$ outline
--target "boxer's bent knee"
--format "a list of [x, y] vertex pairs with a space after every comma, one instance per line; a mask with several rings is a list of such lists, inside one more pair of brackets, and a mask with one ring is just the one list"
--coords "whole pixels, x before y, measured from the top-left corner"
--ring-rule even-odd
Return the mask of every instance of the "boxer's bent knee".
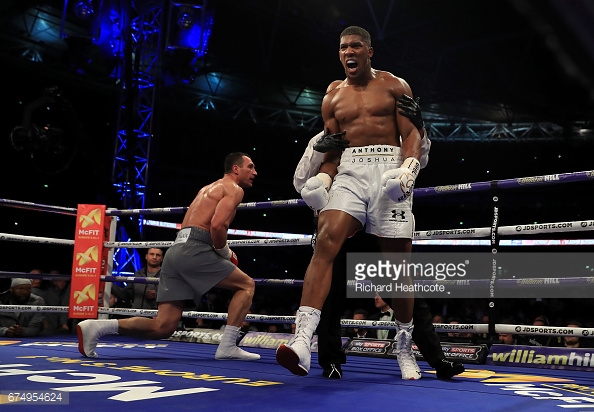
[[253, 279], [248, 277], [248, 278], [243, 284], [241, 289], [245, 291], [251, 293], [249, 294], [253, 295], [255, 291], [255, 283]]
[[172, 334], [176, 331], [178, 324], [179, 323], [176, 323], [170, 322], [166, 324], [162, 323], [157, 324], [156, 329], [155, 327], [154, 334], [156, 335], [155, 338], [160, 339], [165, 339], [171, 337]]
[[316, 241], [316, 246], [314, 254], [317, 257], [323, 256], [331, 260], [337, 255], [341, 248], [346, 238], [346, 237], [322, 229], [318, 234]]

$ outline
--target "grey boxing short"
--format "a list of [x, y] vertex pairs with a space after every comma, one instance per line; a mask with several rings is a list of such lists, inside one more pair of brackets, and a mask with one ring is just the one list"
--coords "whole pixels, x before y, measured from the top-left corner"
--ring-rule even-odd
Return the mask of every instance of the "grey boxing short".
[[343, 152], [337, 173], [329, 192], [330, 197], [329, 202], [322, 210], [341, 210], [352, 216], [362, 224], [366, 232], [380, 237], [393, 238], [408, 238], [412, 239], [414, 230], [414, 217], [412, 211], [412, 196], [402, 203], [396, 203], [385, 194], [381, 186], [381, 176], [385, 171], [400, 167], [402, 160], [400, 147], [389, 145], [372, 145], [360, 147], [350, 147]]
[[191, 299], [199, 303], [202, 295], [228, 276], [235, 270], [236, 266], [228, 260], [220, 256], [215, 252], [210, 233], [203, 229], [195, 227], [186, 227], [179, 231], [173, 245], [166, 253], [162, 265], [157, 298], [158, 302], [187, 300]]

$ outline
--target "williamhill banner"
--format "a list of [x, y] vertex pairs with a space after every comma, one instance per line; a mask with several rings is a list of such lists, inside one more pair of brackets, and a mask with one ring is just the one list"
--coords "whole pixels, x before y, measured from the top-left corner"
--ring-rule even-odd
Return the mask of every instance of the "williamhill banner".
[[108, 238], [109, 230], [109, 224], [105, 218], [105, 205], [78, 205], [72, 270], [71, 291], [69, 306], [69, 318], [96, 318], [98, 311], [98, 302], [100, 286], [100, 277], [105, 267], [107, 256], [107, 249], [104, 250], [103, 243]]
[[487, 364], [495, 365], [516, 366], [553, 369], [563, 369], [585, 371], [594, 371], [594, 349], [588, 348], [575, 348], [515, 345], [502, 345], [496, 344], [491, 346], [490, 353], [487, 359]]

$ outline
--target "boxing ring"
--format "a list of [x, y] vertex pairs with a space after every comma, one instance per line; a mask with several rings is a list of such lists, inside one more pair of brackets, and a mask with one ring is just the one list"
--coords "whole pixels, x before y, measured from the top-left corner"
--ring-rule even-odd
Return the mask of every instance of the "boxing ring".
[[[493, 359], [487, 364], [466, 364], [466, 371], [449, 381], [438, 380], [425, 361], [418, 361], [424, 377], [417, 381], [402, 381], [395, 359], [370, 356], [349, 356], [341, 381], [322, 378], [316, 352], [312, 353], [312, 368], [308, 377], [294, 376], [276, 364], [273, 347], [250, 346], [250, 350], [262, 355], [258, 362], [218, 361], [214, 359], [216, 336], [208, 343], [181, 342], [174, 339], [146, 341], [116, 335], [103, 337], [97, 347], [98, 359], [83, 358], [79, 353], [75, 334], [45, 337], [19, 338], [0, 337], [0, 405], [15, 404], [18, 399], [20, 410], [38, 410], [41, 403], [47, 411], [69, 408], [92, 411], [121, 406], [132, 411], [152, 409], [209, 410], [331, 410], [347, 409], [372, 410], [391, 405], [404, 410], [440, 411], [447, 407], [462, 411], [473, 410], [496, 411], [518, 408], [527, 411], [556, 410], [594, 410], [594, 350], [579, 352], [581, 371], [558, 364], [545, 368], [524, 361], [533, 355], [512, 351], [511, 358], [519, 361], [505, 364]], [[501, 246], [592, 246], [594, 239], [500, 239], [506, 236], [593, 231], [594, 220], [588, 220], [505, 226], [498, 226], [499, 197], [506, 188], [554, 185], [594, 179], [594, 171], [581, 172], [415, 189], [415, 198], [470, 192], [491, 192], [493, 214], [491, 227], [427, 230], [414, 232], [414, 244], [418, 246], [479, 246], [496, 253]], [[593, 329], [553, 326], [530, 329], [523, 325], [501, 324], [492, 319], [490, 324], [459, 324], [454, 329], [477, 334], [522, 333], [526, 335], [569, 336], [594, 336]], [[285, 236], [277, 233], [230, 230], [230, 235], [272, 237], [229, 240], [230, 247], [260, 247], [311, 246], [310, 235]], [[0, 233], [0, 240], [16, 242], [74, 246], [75, 240]], [[0, 205], [75, 216], [77, 209], [0, 199]], [[185, 212], [186, 207], [130, 210], [106, 210], [108, 216], [179, 214]], [[238, 210], [304, 207], [303, 200], [283, 200], [240, 204]], [[110, 240], [103, 243], [106, 250], [125, 248], [170, 247], [174, 241], [118, 242]], [[99, 307], [98, 316], [121, 315], [155, 316], [156, 310]], [[256, 287], [301, 287], [301, 279], [255, 279]], [[0, 311], [25, 311], [66, 312], [68, 307], [0, 305]], [[295, 317], [248, 314], [246, 321], [291, 325]], [[113, 276], [109, 265], [101, 278], [101, 282], [135, 282], [158, 283], [158, 279]], [[594, 285], [594, 274], [558, 280], [559, 283], [542, 285], [549, 288], [563, 282], [583, 289]], [[343, 320], [342, 327], [394, 328], [393, 322]], [[32, 274], [19, 272], [0, 271], [0, 277], [18, 277], [48, 279], [68, 279], [69, 275]], [[228, 314], [185, 310], [183, 317], [225, 320]], [[502, 286], [524, 287], [534, 285], [521, 279], [497, 279]], [[436, 332], [452, 332], [452, 325], [435, 324]], [[286, 343], [281, 335], [277, 343]]]

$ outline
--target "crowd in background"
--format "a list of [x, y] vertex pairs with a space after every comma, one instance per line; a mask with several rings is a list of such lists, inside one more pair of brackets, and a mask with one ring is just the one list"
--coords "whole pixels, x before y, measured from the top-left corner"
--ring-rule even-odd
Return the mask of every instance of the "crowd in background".
[[[489, 299], [426, 299], [434, 316], [433, 324], [475, 324], [488, 323], [491, 317], [494, 323], [518, 325], [549, 326], [568, 326], [582, 328], [594, 328], [594, 302], [590, 299], [502, 299], [497, 302], [497, 311], [489, 310]], [[70, 282], [62, 279], [42, 280], [35, 278], [2, 279], [0, 291], [0, 305], [68, 306], [70, 294]], [[74, 334], [78, 319], [70, 319], [66, 312], [43, 313], [39, 312], [0, 312], [0, 336], [15, 337], [67, 334]], [[594, 347], [594, 339], [586, 338], [512, 334], [480, 335], [457, 331], [439, 334], [442, 341], [464, 343], [502, 343], [516, 345], [571, 347]], [[275, 316], [294, 316], [299, 301], [300, 288], [284, 287], [281, 294], [275, 286], [257, 286], [250, 313]], [[127, 283], [113, 285], [109, 306], [143, 309], [156, 307], [156, 285]], [[186, 310], [226, 313], [232, 293], [223, 289], [213, 288], [203, 296], [200, 302], [188, 301]], [[347, 299], [347, 305], [344, 309], [343, 319], [380, 319], [381, 313], [373, 298]], [[158, 277], [163, 256], [161, 249], [150, 248], [145, 256], [146, 266], [136, 272], [135, 276]], [[242, 332], [254, 331], [292, 333], [294, 325], [251, 322], [244, 322]], [[220, 329], [225, 321], [190, 318], [183, 318], [178, 327], [188, 329], [201, 328]], [[363, 328], [344, 328], [343, 335], [347, 337], [378, 338], [377, 332]], [[46, 272], [36, 268], [29, 273], [39, 275]], [[49, 275], [60, 275], [60, 270], [50, 270]]]

